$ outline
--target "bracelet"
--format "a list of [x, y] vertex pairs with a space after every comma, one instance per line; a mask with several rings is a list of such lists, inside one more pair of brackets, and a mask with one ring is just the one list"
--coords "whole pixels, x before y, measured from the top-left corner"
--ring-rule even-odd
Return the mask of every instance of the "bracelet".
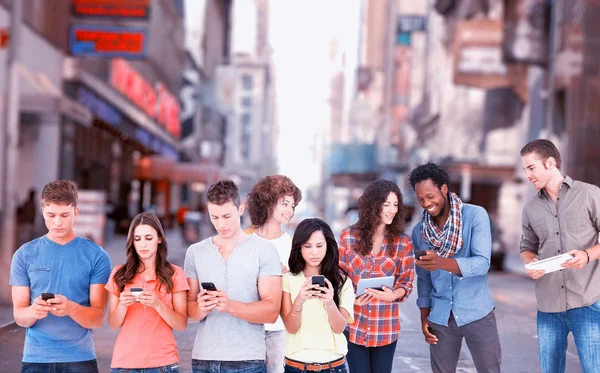
[[300, 313], [295, 313], [293, 307], [292, 310], [290, 312], [292, 315], [297, 316], [301, 316], [301, 310]]
[[586, 253], [587, 257], [587, 263], [586, 263], [587, 265], [590, 261], [590, 257], [588, 252], [586, 251], [588, 250], [582, 250]]

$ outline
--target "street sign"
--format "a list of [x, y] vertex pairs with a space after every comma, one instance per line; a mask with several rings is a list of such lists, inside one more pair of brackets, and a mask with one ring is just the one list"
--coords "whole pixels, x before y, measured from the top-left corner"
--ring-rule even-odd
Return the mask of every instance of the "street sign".
[[119, 18], [142, 19], [148, 19], [149, 17], [150, 7], [149, 0], [72, 0], [72, 12], [74, 16], [79, 17]]
[[515, 86], [515, 79], [522, 77], [523, 65], [513, 64], [507, 64], [503, 61], [501, 45], [503, 38], [503, 30], [501, 21], [485, 19], [458, 21], [455, 40], [454, 61], [454, 83], [488, 89]]
[[0, 31], [0, 49], [2, 49], [7, 48], [10, 37], [10, 33], [8, 28], [1, 28]]
[[427, 18], [422, 15], [400, 15], [397, 19], [397, 23], [396, 34], [405, 33], [417, 32], [421, 32], [426, 31], [427, 27]]
[[147, 53], [148, 39], [148, 34], [147, 30], [142, 28], [126, 27], [91, 25], [72, 25], [70, 32], [70, 51], [75, 56], [123, 57], [128, 58], [141, 58], [146, 57]]

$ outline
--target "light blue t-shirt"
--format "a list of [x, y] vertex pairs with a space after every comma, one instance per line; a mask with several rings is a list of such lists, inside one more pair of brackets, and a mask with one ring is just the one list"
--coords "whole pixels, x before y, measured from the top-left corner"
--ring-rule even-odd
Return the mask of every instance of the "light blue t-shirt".
[[[30, 302], [45, 292], [60, 294], [83, 306], [90, 306], [89, 288], [93, 284], [106, 284], [111, 272], [111, 264], [109, 256], [101, 247], [87, 239], [78, 236], [70, 242], [64, 245], [58, 244], [43, 236], [23, 245], [13, 256], [10, 275], [10, 286], [28, 286], [30, 290]], [[26, 329], [23, 357], [23, 362], [37, 363], [89, 361], [96, 358], [92, 337], [92, 330], [83, 328], [68, 316], [62, 317], [55, 316], [49, 313], [47, 317], [36, 321], [34, 325]]]

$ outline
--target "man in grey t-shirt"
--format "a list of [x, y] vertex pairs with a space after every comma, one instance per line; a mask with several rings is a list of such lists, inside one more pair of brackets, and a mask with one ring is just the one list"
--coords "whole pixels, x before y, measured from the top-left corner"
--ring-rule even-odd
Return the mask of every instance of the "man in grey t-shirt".
[[561, 155], [550, 140], [540, 139], [528, 143], [521, 151], [522, 161], [527, 177], [539, 192], [524, 208], [522, 223], [521, 257], [524, 264], [567, 253], [572, 257], [563, 264], [564, 270], [547, 273], [543, 270], [527, 270], [528, 274], [536, 280], [537, 320], [539, 354], [543, 373], [564, 373], [566, 368], [567, 335], [572, 331], [583, 373], [597, 372], [600, 365], [600, 342], [597, 335], [600, 325], [600, 272], [598, 235], [600, 231], [600, 189], [596, 186], [564, 177], [561, 172]]
[[[218, 234], [188, 247], [184, 267], [190, 288], [188, 300], [188, 317], [199, 322], [192, 355], [193, 373], [216, 372], [227, 373], [241, 371], [252, 373], [266, 373], [265, 358], [266, 353], [264, 323], [273, 323], [279, 315], [282, 295], [281, 266], [278, 254], [274, 246], [261, 238], [243, 233], [240, 218], [245, 208], [240, 203], [238, 187], [231, 180], [221, 180], [212, 185], [207, 192], [208, 208], [210, 219]], [[217, 290], [209, 290], [208, 282], [214, 283]]]

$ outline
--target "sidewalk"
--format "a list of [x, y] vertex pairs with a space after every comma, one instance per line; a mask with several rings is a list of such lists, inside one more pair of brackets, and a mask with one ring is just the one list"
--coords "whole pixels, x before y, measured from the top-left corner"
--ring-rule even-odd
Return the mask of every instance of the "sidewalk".
[[519, 252], [515, 251], [514, 253], [508, 253], [505, 257], [504, 265], [504, 269], [506, 272], [521, 275], [529, 278], [525, 268], [521, 260]]
[[[183, 267], [183, 261], [185, 257], [185, 252], [189, 246], [184, 242], [178, 229], [171, 229], [165, 233], [169, 248], [169, 260], [174, 264]], [[103, 246], [104, 250], [109, 254], [112, 266], [124, 263], [126, 258], [126, 235], [113, 235], [112, 239]], [[16, 325], [13, 314], [13, 309], [12, 305], [0, 305], [0, 333], [16, 327]]]

